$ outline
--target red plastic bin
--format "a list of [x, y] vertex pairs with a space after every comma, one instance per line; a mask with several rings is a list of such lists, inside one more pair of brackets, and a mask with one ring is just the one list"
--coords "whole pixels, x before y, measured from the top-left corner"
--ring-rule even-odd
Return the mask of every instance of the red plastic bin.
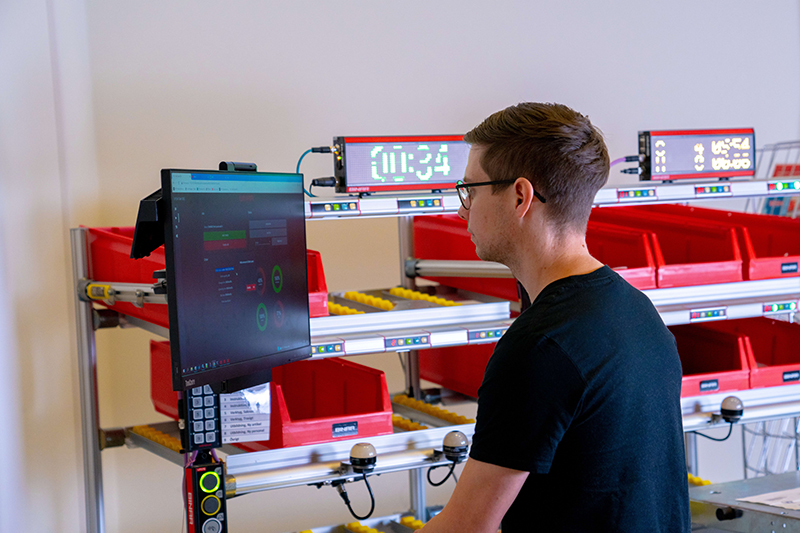
[[589, 221], [587, 228], [586, 239], [587, 247], [591, 255], [614, 270], [630, 284], [640, 290], [657, 288], [657, 267], [651, 244], [651, 239], [647, 232], [611, 224]]
[[748, 389], [750, 385], [749, 348], [746, 337], [722, 331], [706, 328], [701, 325], [680, 325], [669, 328], [675, 336], [683, 370], [681, 397], [688, 397], [727, 391], [735, 391]]
[[[134, 232], [134, 227], [110, 227], [108, 228], [88, 228], [88, 267], [90, 279], [101, 282], [136, 283], [151, 284], [155, 282], [152, 276], [153, 271], [165, 269], [165, 253], [163, 245], [152, 252], [150, 256], [136, 260], [129, 258]], [[307, 250], [310, 317], [328, 316], [327, 301], [327, 288], [320, 253], [312, 250]], [[110, 307], [123, 314], [139, 318], [164, 327], [168, 327], [168, 313], [166, 305], [149, 305], [139, 308], [128, 302], [118, 302]]]
[[[393, 433], [391, 404], [384, 372], [338, 358], [320, 360], [296, 362], [273, 369], [273, 380], [271, 390], [270, 440], [265, 441], [235, 444], [241, 449], [253, 451], [321, 443], [344, 439], [360, 438]], [[342, 427], [352, 429], [343, 433], [339, 432]]]
[[478, 390], [482, 382], [486, 366], [494, 350], [496, 343], [488, 343], [458, 347], [438, 348], [420, 351], [419, 355], [420, 377], [449, 389], [474, 398], [478, 397]]
[[[243, 450], [253, 451], [328, 442], [335, 440], [392, 434], [392, 408], [384, 372], [339, 358], [329, 359], [296, 362], [274, 368], [271, 389], [270, 440], [234, 444]], [[151, 399], [157, 411], [174, 419], [178, 418], [178, 393], [172, 390], [170, 367], [170, 347], [168, 341], [151, 341]], [[347, 428], [346, 432], [339, 432], [336, 428]]]
[[657, 285], [661, 288], [743, 281], [742, 267], [743, 261], [735, 230], [732, 225], [690, 219], [679, 216], [638, 210], [634, 207], [593, 208], [590, 221], [605, 222], [651, 232], [650, 237], [657, 268]]
[[695, 219], [708, 220], [730, 224], [736, 228], [739, 244], [743, 257], [743, 278], [750, 280], [800, 276], [798, 269], [800, 262], [800, 220], [779, 216], [745, 213], [678, 205], [656, 205], [635, 207], [644, 211], [677, 215]]
[[150, 360], [151, 370], [150, 374], [151, 394], [151, 399], [156, 411], [176, 420], [179, 418], [178, 404], [179, 392], [172, 390], [172, 373], [170, 345], [169, 341], [160, 341], [150, 340]]
[[750, 382], [751, 387], [755, 388], [796, 384], [800, 383], [800, 324], [778, 321], [763, 317], [707, 323], [706, 327], [729, 333], [746, 336], [749, 344]]
[[[602, 223], [590, 223], [587, 229], [587, 245], [590, 252], [599, 260], [615, 270], [632, 285], [640, 289], [656, 288], [656, 264], [651, 248], [649, 239], [644, 232]], [[414, 218], [414, 235], [415, 257], [422, 259], [459, 260], [479, 260], [467, 229], [467, 223], [456, 215], [439, 215]], [[431, 277], [430, 279], [445, 285], [472, 291], [514, 301], [519, 299], [515, 280], [511, 279]]]

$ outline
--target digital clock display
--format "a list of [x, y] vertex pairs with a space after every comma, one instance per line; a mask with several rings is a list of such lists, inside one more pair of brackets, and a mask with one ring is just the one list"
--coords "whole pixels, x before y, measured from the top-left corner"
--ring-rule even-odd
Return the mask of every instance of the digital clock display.
[[337, 192], [357, 193], [382, 191], [431, 190], [454, 188], [456, 182], [463, 178], [470, 147], [459, 135], [438, 135], [434, 136], [378, 137], [334, 137], [335, 155], [335, 172], [337, 180]]
[[754, 177], [755, 173], [755, 148], [754, 129], [702, 130], [652, 131], [639, 132], [640, 180], [666, 180], [708, 178]]

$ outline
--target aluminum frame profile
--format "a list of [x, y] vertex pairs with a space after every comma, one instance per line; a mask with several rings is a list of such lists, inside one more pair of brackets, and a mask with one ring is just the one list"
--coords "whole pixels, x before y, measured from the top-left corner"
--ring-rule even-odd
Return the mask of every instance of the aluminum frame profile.
[[374, 471], [375, 475], [450, 464], [448, 460], [435, 456], [435, 450], [441, 449], [445, 434], [455, 430], [461, 431], [470, 439], [474, 432], [474, 423], [373, 437], [351, 439], [327, 443], [272, 450], [229, 456], [226, 461], [226, 490], [230, 496], [302, 485], [333, 482], [357, 477], [353, 472], [342, 472], [342, 463], [349, 461], [350, 451], [354, 444], [367, 440], [375, 447], [378, 454], [378, 462]]
[[96, 348], [91, 304], [80, 299], [79, 294], [79, 287], [88, 275], [87, 240], [85, 228], [76, 228], [70, 230], [78, 348], [78, 361], [81, 415], [81, 422], [84, 479], [85, 513], [87, 533], [105, 533], [102, 466], [99, 430], [99, 416], [96, 371]]
[[[769, 191], [769, 184], [781, 183], [792, 184], [797, 179], [769, 179], [740, 181], [692, 183], [663, 183], [643, 182], [641, 185], [615, 188], [611, 187], [602, 189], [595, 195], [594, 206], [638, 205], [714, 199], [722, 197], [731, 198], [744, 198], [778, 196], [784, 196], [800, 194], [800, 190], [788, 189], [777, 191]], [[453, 214], [459, 210], [460, 203], [456, 194], [451, 193], [423, 194], [405, 196], [379, 197], [353, 199], [358, 205], [357, 213], [347, 212], [320, 212], [312, 213], [310, 206], [306, 211], [306, 218], [313, 220], [360, 217], [382, 217], [402, 215]], [[428, 212], [425, 208], [411, 211], [400, 211], [398, 201], [409, 198], [436, 198], [442, 200], [442, 208], [433, 213]], [[730, 192], [720, 193], [697, 193], [698, 186], [723, 184], [730, 187]], [[654, 190], [655, 196], [641, 197], [621, 197], [619, 191]], [[331, 203], [337, 200], [309, 201], [306, 205]]]

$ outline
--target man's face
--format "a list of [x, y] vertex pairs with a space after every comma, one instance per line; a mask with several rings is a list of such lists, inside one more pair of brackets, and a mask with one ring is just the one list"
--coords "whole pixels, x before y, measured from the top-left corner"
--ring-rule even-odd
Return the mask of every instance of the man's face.
[[[508, 209], [507, 205], [510, 200], [508, 195], [513, 192], [513, 187], [509, 187], [492, 195], [492, 185], [477, 186], [470, 189], [471, 202], [469, 211], [462, 206], [457, 210], [460, 217], [468, 222], [468, 230], [476, 247], [476, 253], [481, 260], [488, 261], [494, 261], [506, 264], [511, 249], [508, 231], [504, 231], [504, 218]], [[463, 183], [467, 184], [492, 181], [480, 165], [480, 161], [483, 154], [484, 148], [474, 145], [470, 150]]]

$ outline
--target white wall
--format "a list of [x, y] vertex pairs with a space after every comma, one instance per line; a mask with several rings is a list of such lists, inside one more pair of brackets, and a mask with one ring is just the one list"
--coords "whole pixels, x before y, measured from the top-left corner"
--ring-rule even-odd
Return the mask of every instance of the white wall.
[[[635, 153], [638, 129], [755, 126], [758, 144], [800, 138], [800, 6], [789, 0], [758, 3], [735, 1], [649, 3], [630, 0], [610, 3], [547, 1], [485, 3], [474, 1], [406, 2], [212, 1], [4, 0], [0, 5], [0, 239], [10, 317], [0, 341], [8, 373], [0, 375], [0, 388], [17, 392], [19, 403], [3, 407], [1, 422], [13, 430], [4, 437], [19, 450], [20, 492], [0, 492], [0, 511], [8, 501], [19, 507], [17, 531], [78, 531], [82, 516], [79, 420], [67, 228], [77, 225], [132, 225], [139, 199], [158, 188], [158, 169], [171, 166], [213, 168], [221, 159], [257, 162], [262, 170], [292, 171], [301, 152], [312, 146], [328, 144], [334, 135], [438, 133], [463, 132], [497, 109], [524, 100], [560, 101], [586, 113], [606, 134], [612, 157]], [[141, 451], [120, 449], [104, 452], [108, 531], [177, 530], [181, 527], [180, 471]], [[330, 290], [375, 288], [395, 284], [399, 278], [396, 225], [392, 220], [308, 223], [309, 247], [322, 251]], [[137, 331], [102, 331], [97, 335], [102, 425], [117, 426], [157, 421], [148, 399], [147, 335]], [[305, 488], [247, 496], [230, 502], [233, 531], [288, 531], [348, 520], [334, 492]], [[701, 475], [717, 481], [741, 475], [716, 458], [728, 454], [741, 464], [736, 442], [710, 447], [701, 442]], [[405, 477], [383, 475], [376, 483], [379, 514], [408, 507]], [[331, 156], [308, 156], [302, 167], [308, 178], [331, 175]], [[393, 391], [402, 387], [395, 355], [360, 358], [388, 370]], [[445, 502], [447, 492], [436, 492], [430, 501]]]

